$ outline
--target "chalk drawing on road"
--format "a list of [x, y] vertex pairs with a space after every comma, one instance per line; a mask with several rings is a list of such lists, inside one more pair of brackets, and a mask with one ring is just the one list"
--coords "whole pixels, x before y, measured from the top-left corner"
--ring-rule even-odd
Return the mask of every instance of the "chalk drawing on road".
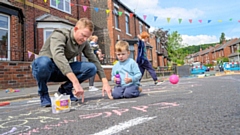
[[138, 117], [134, 119], [132, 119], [128, 121], [121, 123], [120, 123], [117, 125], [110, 127], [109, 128], [97, 133], [93, 134], [94, 135], [109, 135], [116, 134], [124, 130], [137, 125], [144, 123], [156, 118], [157, 116], [152, 117], [144, 116], [142, 117]]
[[7, 131], [3, 133], [0, 133], [0, 135], [12, 135], [24, 132], [29, 130], [32, 128], [29, 126], [15, 126], [17, 127], [12, 127], [12, 129], [7, 129], [10, 131], [5, 130]]
[[100, 100], [97, 101], [99, 102], [89, 102], [84, 105], [78, 104], [80, 105], [71, 107], [71, 109], [80, 110], [94, 110], [109, 109], [115, 109], [120, 107], [116, 106], [122, 104], [127, 104], [137, 102], [135, 101], [125, 101], [113, 102], [115, 103], [111, 102], [100, 102]]

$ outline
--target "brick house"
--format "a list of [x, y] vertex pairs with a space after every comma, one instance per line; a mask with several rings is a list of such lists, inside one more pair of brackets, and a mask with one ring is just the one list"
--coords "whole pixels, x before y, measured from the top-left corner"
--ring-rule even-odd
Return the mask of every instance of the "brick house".
[[[150, 26], [142, 19], [130, 9], [120, 1], [118, 0], [106, 0], [102, 1], [98, 0], [90, 0], [91, 4], [92, 7], [101, 7], [101, 10], [102, 8], [104, 12], [96, 12], [96, 10], [92, 8], [91, 10], [91, 16], [93, 21], [95, 25], [95, 30], [94, 34], [96, 34], [99, 38], [99, 43], [100, 47], [105, 55], [113, 57], [115, 60], [115, 52], [114, 47], [117, 41], [120, 40], [124, 40], [128, 42], [130, 46], [131, 55], [130, 56], [131, 58], [136, 59], [137, 55], [137, 35], [141, 33], [143, 31], [149, 31]], [[163, 54], [159, 43], [157, 43], [155, 36], [151, 36], [149, 43], [147, 46], [147, 49], [148, 57], [154, 67], [160, 66], [160, 65], [164, 66], [164, 61], [166, 64], [166, 59], [164, 60]], [[105, 10], [109, 10], [109, 14], [106, 14]], [[158, 53], [158, 49], [159, 51], [159, 56]]]
[[[228, 57], [230, 62], [234, 62], [239, 61], [239, 54], [237, 50], [239, 50], [240, 39], [234, 38], [236, 39], [232, 39], [226, 42], [223, 42], [223, 44], [217, 44], [213, 47], [206, 48], [205, 50], [201, 50], [200, 48], [200, 51], [190, 55], [187, 58], [186, 56], [186, 61], [190, 61], [190, 59], [195, 59], [192, 61], [197, 62], [202, 62], [204, 64], [213, 64], [213, 65], [217, 64], [217, 59], [223, 57]], [[189, 64], [193, 63], [192, 62], [188, 63]], [[193, 57], [190, 57], [191, 56]]]
[[55, 28], [72, 28], [79, 18], [84, 17], [90, 18], [90, 10], [84, 11], [83, 6], [77, 6], [80, 5], [90, 6], [90, 2], [83, 0], [71, 0], [71, 4], [69, 0], [47, 0], [46, 3], [42, 0], [1, 0], [0, 3], [0, 69], [0, 89], [8, 88], [13, 87], [24, 87], [35, 86], [36, 82], [33, 78], [31, 74], [31, 70], [29, 66], [34, 56], [28, 57], [28, 50], [34, 53], [38, 54], [38, 53], [47, 37], [48, 37]]

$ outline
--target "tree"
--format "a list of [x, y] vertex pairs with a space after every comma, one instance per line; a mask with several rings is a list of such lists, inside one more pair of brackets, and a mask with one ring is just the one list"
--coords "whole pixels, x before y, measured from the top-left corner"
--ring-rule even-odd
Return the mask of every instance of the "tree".
[[164, 46], [166, 46], [166, 44], [168, 40], [168, 30], [165, 31], [161, 28], [157, 28], [159, 29], [156, 29], [152, 32], [151, 33], [155, 35], [160, 41], [160, 44]]
[[220, 40], [220, 44], [221, 44], [226, 40], [225, 35], [226, 34], [222, 32], [221, 35]]
[[179, 64], [184, 64], [184, 58], [186, 57], [187, 53], [183, 48], [182, 39], [181, 35], [176, 31], [173, 32], [169, 35], [168, 36], [167, 48], [166, 48], [168, 52], [168, 55], [172, 62]]

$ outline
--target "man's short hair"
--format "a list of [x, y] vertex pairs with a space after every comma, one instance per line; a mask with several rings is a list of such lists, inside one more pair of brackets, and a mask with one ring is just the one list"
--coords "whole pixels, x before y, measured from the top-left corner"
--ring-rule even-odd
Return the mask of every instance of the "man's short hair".
[[92, 21], [87, 18], [83, 18], [79, 19], [80, 20], [76, 23], [76, 27], [81, 28], [88, 28], [92, 33], [94, 30], [94, 25]]
[[117, 42], [115, 46], [115, 48], [116, 52], [129, 51], [129, 46], [128, 42], [120, 40], [120, 41]]

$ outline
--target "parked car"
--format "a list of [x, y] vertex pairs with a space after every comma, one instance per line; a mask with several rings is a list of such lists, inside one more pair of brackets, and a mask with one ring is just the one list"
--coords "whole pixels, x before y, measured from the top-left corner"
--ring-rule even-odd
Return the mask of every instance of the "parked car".
[[200, 63], [201, 62], [194, 62], [193, 64], [192, 62], [191, 74], [203, 74], [207, 71], [209, 71], [209, 68], [208, 68]]

